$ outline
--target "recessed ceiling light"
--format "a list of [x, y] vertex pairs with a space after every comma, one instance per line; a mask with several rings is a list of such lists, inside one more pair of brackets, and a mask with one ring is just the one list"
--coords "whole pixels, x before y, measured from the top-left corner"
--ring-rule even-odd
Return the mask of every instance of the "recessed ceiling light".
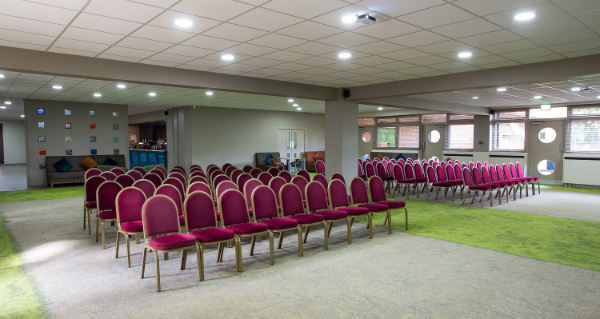
[[221, 60], [226, 61], [233, 61], [235, 59], [234, 55], [230, 54], [224, 54], [221, 56]]
[[299, 105], [296, 103], [293, 104], [294, 107], [298, 107]]
[[100, 93], [94, 93], [93, 96], [96, 97], [100, 97], [103, 95]]
[[12, 103], [11, 101], [5, 101], [4, 104], [9, 105], [13, 104]]
[[479, 97], [477, 96], [473, 96], [472, 99], [475, 100], [479, 99]]
[[297, 110], [297, 111], [301, 111], [303, 109], [298, 107]]
[[293, 103], [294, 101], [294, 99], [288, 99], [289, 104], [290, 103]]
[[23, 114], [19, 117], [24, 118], [26, 116]]
[[581, 88], [579, 87], [575, 87], [571, 88], [572, 93], [573, 92], [577, 92], [581, 91]]
[[7, 109], [7, 107], [5, 106], [0, 106], [0, 109]]
[[126, 87], [126, 85], [124, 84], [117, 84], [117, 87], [120, 89], [125, 89]]
[[543, 97], [538, 95], [533, 97], [535, 99], [540, 99]]
[[52, 88], [56, 90], [61, 90], [63, 87], [60, 85], [53, 85]]
[[472, 56], [472, 52], [468, 51], [461, 51], [463, 52], [459, 52], [458, 55], [459, 58], [468, 58]]
[[208, 96], [212, 96], [214, 93], [211, 91], [207, 91], [206, 94]]
[[532, 19], [536, 16], [534, 12], [523, 12], [525, 13], [520, 13], [514, 16], [514, 19], [518, 21], [526, 21]]
[[381, 111], [383, 110], [383, 107], [378, 107], [378, 110]]
[[357, 19], [356, 15], [350, 15], [342, 17], [342, 22], [347, 23], [353, 23], [357, 21]]
[[598, 99], [600, 99], [600, 96], [597, 96]]
[[182, 18], [180, 19], [175, 20], [175, 24], [180, 27], [184, 28], [188, 28], [192, 26], [193, 26], [193, 21], [189, 19]]
[[152, 97], [155, 97], [156, 95], [156, 93], [154, 92], [149, 92], [148, 95]]
[[5, 78], [5, 75], [4, 74], [0, 74], [0, 79]]
[[342, 52], [338, 54], [338, 58], [343, 59], [348, 59], [352, 57], [352, 54], [348, 52]]
[[507, 88], [505, 87], [500, 87], [495, 90], [498, 92], [503, 92], [507, 91]]

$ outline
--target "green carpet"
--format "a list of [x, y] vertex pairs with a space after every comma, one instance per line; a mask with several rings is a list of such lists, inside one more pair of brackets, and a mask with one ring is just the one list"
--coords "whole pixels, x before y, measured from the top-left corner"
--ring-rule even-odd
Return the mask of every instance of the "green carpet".
[[29, 190], [14, 191], [0, 192], [0, 203], [43, 200], [67, 198], [79, 197], [83, 197], [84, 193], [83, 186], [73, 186], [71, 187], [49, 188], [45, 189]]
[[[409, 218], [409, 233], [498, 251], [525, 257], [577, 266], [600, 271], [600, 223], [539, 215], [498, 210], [484, 209], [477, 207], [465, 207], [456, 205], [395, 198], [393, 199], [406, 201]], [[405, 231], [404, 214], [404, 209], [397, 209], [392, 211], [392, 228], [399, 231]], [[376, 226], [383, 227], [385, 214], [375, 214], [373, 222]], [[356, 221], [363, 222], [362, 218]]]
[[5, 318], [40, 318], [44, 317], [41, 299], [31, 279], [23, 272], [23, 262], [15, 250], [12, 239], [3, 226], [4, 222], [0, 217], [0, 317]]

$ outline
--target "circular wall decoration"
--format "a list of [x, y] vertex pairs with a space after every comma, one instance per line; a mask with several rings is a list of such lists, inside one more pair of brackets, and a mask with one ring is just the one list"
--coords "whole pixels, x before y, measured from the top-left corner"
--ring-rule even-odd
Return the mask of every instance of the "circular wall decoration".
[[543, 143], [549, 143], [553, 142], [556, 138], [557, 135], [555, 130], [553, 128], [547, 127], [542, 129], [541, 129], [538, 134], [538, 139]]
[[428, 138], [431, 143], [436, 143], [440, 141], [441, 136], [438, 130], [433, 130], [428, 134]]
[[362, 136], [362, 141], [366, 143], [371, 141], [371, 133], [369, 132], [364, 132]]
[[555, 170], [555, 165], [551, 160], [545, 159], [538, 163], [537, 167], [539, 174], [547, 176], [553, 174]]

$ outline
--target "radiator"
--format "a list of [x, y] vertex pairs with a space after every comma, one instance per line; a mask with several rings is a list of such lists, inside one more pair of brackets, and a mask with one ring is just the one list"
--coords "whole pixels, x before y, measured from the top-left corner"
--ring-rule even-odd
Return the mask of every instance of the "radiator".
[[563, 159], [563, 183], [568, 184], [591, 185], [600, 186], [600, 157], [589, 157], [569, 155], [565, 155]]

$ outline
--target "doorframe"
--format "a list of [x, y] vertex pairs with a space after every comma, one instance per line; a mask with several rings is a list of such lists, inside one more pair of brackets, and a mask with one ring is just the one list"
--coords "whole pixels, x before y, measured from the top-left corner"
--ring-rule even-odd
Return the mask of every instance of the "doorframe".
[[[277, 131], [282, 130], [304, 130], [304, 149], [302, 153], [306, 153], [307, 135], [307, 130], [306, 128], [298, 127], [279, 127], [278, 126]], [[300, 158], [299, 156], [298, 158]]]
[[[532, 171], [536, 176], [541, 175], [539, 180], [544, 184], [559, 185], [563, 185], [564, 175], [563, 177], [564, 169], [564, 158], [567, 134], [567, 123], [568, 119], [564, 118], [549, 118], [547, 119], [528, 119], [526, 131], [527, 139], [526, 141], [527, 145], [526, 154], [527, 152], [527, 168], [526, 172], [527, 176], [533, 176]], [[549, 127], [545, 123], [549, 122], [562, 122], [562, 134], [557, 134], [555, 141], [551, 142], [552, 143], [556, 142], [556, 141], [561, 138], [560, 145], [554, 145], [560, 148], [559, 156], [555, 165], [560, 162], [561, 170], [559, 173], [553, 173], [552, 175], [556, 174], [554, 179], [544, 179], [545, 175], [540, 174], [537, 169], [537, 163], [532, 163], [533, 159], [531, 155], [533, 152], [531, 148], [533, 142], [538, 142], [542, 143], [541, 141], [537, 141], [539, 132], [542, 128]], [[532, 122], [542, 122], [539, 124], [532, 124]], [[540, 127], [534, 131], [532, 127]]]

